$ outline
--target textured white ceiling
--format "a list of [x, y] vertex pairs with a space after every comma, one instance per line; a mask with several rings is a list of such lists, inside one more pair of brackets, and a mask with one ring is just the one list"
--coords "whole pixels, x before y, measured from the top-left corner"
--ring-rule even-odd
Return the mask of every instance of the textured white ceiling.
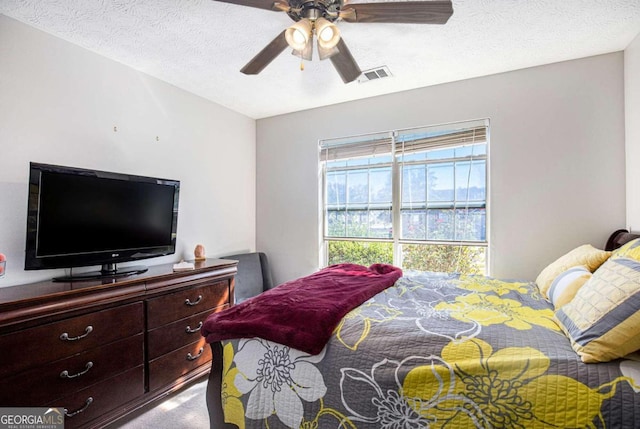
[[304, 71], [300, 71], [300, 59], [285, 51], [257, 76], [246, 76], [238, 71], [259, 51], [293, 21], [284, 13], [233, 5], [210, 0], [0, 0], [1, 13], [105, 56], [256, 119], [357, 99], [560, 61], [623, 50], [640, 31], [640, 0], [453, 0], [454, 14], [446, 25], [383, 24], [339, 22], [342, 36], [362, 70], [387, 65], [394, 77], [360, 84], [356, 81], [345, 85], [329, 61], [305, 62]]

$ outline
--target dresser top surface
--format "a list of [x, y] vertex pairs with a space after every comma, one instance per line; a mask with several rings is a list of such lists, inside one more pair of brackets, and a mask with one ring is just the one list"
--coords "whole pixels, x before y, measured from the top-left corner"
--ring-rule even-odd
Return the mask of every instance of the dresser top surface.
[[134, 288], [138, 285], [142, 290], [148, 282], [176, 279], [192, 275], [204, 274], [215, 271], [231, 268], [235, 269], [238, 261], [222, 259], [208, 259], [194, 262], [194, 270], [173, 272], [173, 264], [150, 265], [145, 273], [127, 276], [84, 281], [62, 282], [46, 281], [0, 288], [0, 312], [16, 305], [36, 301], [45, 301], [51, 299], [65, 299], [100, 292], [129, 288]]

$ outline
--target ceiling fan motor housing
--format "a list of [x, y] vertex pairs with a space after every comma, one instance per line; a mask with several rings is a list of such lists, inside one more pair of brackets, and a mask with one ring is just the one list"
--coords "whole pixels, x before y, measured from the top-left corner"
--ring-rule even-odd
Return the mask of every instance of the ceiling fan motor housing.
[[326, 19], [331, 22], [336, 21], [339, 17], [339, 13], [342, 3], [340, 0], [318, 1], [320, 0], [292, 0], [288, 2], [290, 7], [287, 13], [292, 20], [297, 21], [306, 18], [314, 21], [321, 17]]

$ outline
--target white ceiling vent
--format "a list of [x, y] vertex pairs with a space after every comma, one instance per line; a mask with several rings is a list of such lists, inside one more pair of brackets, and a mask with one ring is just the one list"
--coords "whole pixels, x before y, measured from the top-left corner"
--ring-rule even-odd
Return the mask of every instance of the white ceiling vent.
[[374, 80], [390, 77], [392, 76], [391, 72], [387, 66], [383, 66], [372, 69], [363, 71], [358, 80], [359, 83], [362, 83]]

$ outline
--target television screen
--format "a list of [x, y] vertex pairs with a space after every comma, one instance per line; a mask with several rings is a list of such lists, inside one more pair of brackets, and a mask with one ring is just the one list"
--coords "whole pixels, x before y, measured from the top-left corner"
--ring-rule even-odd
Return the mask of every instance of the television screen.
[[42, 164], [30, 163], [30, 182], [25, 269], [68, 268], [91, 265], [103, 265], [101, 275], [114, 274], [117, 270], [111, 264], [171, 254], [175, 252], [179, 187], [180, 181]]

